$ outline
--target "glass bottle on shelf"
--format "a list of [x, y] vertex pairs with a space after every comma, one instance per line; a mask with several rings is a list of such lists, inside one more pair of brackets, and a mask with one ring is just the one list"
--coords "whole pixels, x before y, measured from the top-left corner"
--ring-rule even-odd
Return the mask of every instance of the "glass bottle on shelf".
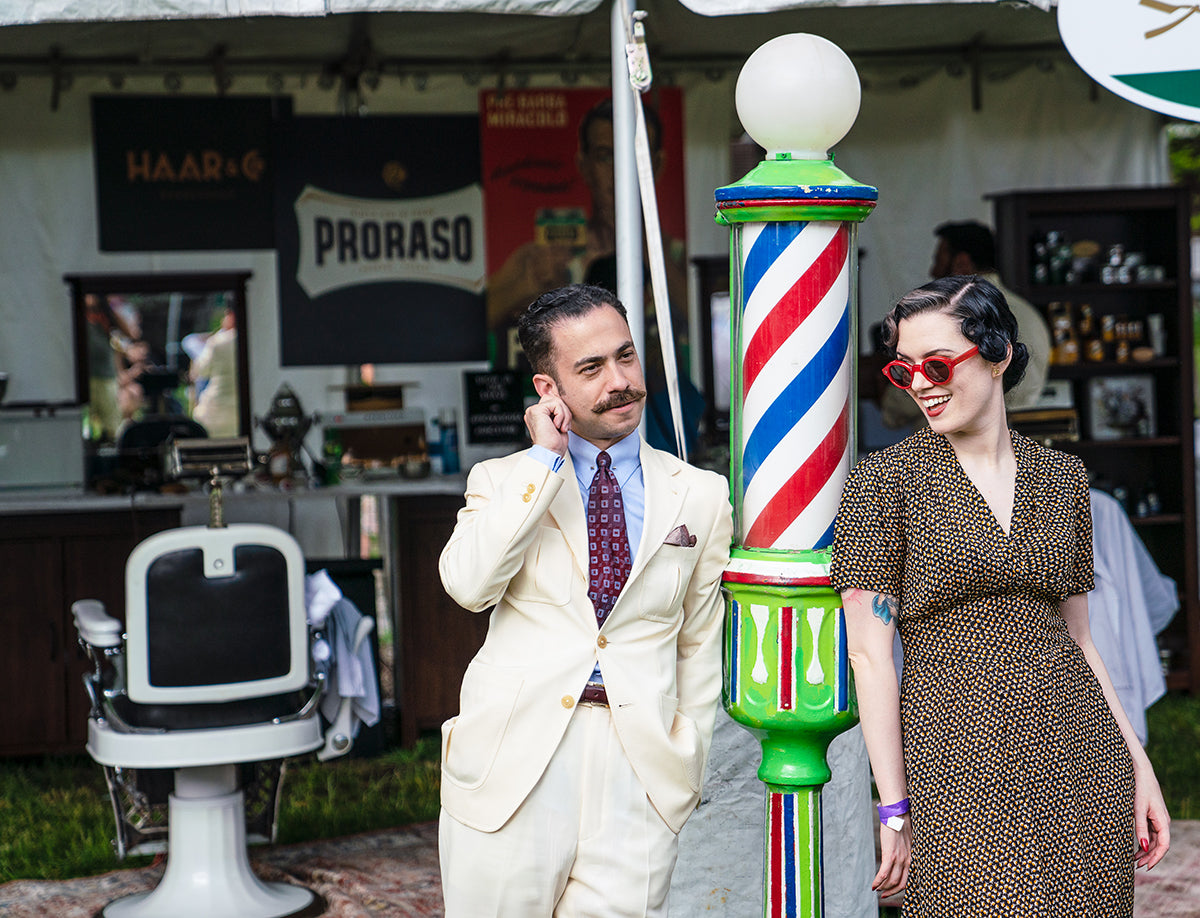
[[1107, 348], [1108, 345], [1115, 345], [1116, 339], [1116, 318], [1112, 315], [1105, 315], [1101, 317], [1101, 337]]
[[442, 470], [443, 474], [451, 475], [460, 473], [460, 463], [458, 445], [458, 435], [456, 409], [451, 407], [441, 409], [439, 417], [439, 425], [441, 432], [441, 442]]
[[325, 472], [325, 484], [330, 485], [339, 484], [341, 480], [342, 462], [344, 450], [339, 431], [335, 426], [325, 426], [324, 431], [322, 457], [322, 462]]
[[1051, 363], [1057, 365], [1069, 365], [1077, 363], [1079, 359], [1079, 344], [1074, 323], [1072, 303], [1055, 301], [1050, 303], [1047, 310], [1052, 342]]
[[1126, 316], [1122, 315], [1117, 317], [1115, 324], [1115, 336], [1116, 340], [1115, 359], [1119, 364], [1129, 362], [1132, 348], [1131, 337], [1131, 323]]
[[1073, 257], [1071, 247], [1064, 234], [1058, 231], [1051, 231], [1047, 236], [1047, 242], [1049, 250], [1049, 283], [1060, 285], [1068, 282], [1068, 275], [1072, 262]]
[[1106, 350], [1100, 334], [1100, 329], [1090, 304], [1084, 303], [1080, 307], [1079, 336], [1082, 342], [1083, 358], [1090, 362], [1100, 362], [1106, 359]]

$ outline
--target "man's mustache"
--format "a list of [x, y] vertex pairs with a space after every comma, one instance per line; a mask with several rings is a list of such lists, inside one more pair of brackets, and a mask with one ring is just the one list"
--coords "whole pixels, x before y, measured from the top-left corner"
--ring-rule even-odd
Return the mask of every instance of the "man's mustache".
[[597, 414], [646, 398], [646, 390], [631, 387], [612, 396], [592, 408], [593, 412]]

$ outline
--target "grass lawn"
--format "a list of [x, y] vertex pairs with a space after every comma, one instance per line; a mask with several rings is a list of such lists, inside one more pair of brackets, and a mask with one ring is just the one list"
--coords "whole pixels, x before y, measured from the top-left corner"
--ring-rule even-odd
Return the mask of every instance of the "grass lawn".
[[1164, 794], [1172, 820], [1200, 820], [1200, 706], [1200, 697], [1172, 693], [1157, 701], [1147, 712], [1149, 740], [1147, 750]]
[[[0, 761], [0, 883], [15, 879], [59, 879], [90, 875], [148, 862], [145, 857], [118, 861], [109, 842], [115, 831], [101, 768], [85, 756]], [[285, 843], [340, 836], [435, 819], [438, 813], [439, 741], [434, 737], [421, 740], [413, 750], [392, 750], [372, 758], [347, 758], [321, 764], [312, 757], [293, 760], [287, 769], [279, 819], [278, 842]]]
[[[0, 883], [15, 879], [60, 879], [101, 873], [121, 866], [108, 843], [114, 831], [101, 769], [86, 757], [0, 760]], [[426, 737], [412, 750], [391, 750], [377, 757], [341, 759], [327, 764], [306, 758], [292, 762], [287, 773], [279, 822], [279, 842], [286, 843], [346, 835], [434, 819], [438, 812], [438, 738]], [[1200, 698], [1172, 693], [1148, 710], [1150, 741], [1148, 747], [1173, 819], [1200, 819]], [[130, 859], [124, 866], [144, 863], [146, 859]]]

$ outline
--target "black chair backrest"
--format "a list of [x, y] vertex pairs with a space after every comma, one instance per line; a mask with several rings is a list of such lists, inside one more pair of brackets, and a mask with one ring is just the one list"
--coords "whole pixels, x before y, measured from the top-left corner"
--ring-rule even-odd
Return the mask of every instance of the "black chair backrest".
[[290, 671], [287, 564], [283, 555], [270, 545], [242, 545], [234, 548], [235, 573], [228, 577], [207, 578], [204, 573], [202, 549], [197, 548], [172, 552], [154, 560], [149, 568], [146, 585], [149, 681], [154, 686], [175, 687], [247, 682], [284, 676]]

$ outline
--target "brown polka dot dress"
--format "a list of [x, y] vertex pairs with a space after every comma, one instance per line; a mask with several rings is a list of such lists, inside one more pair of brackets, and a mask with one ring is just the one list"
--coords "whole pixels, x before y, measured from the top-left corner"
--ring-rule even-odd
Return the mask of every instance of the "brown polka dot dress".
[[864, 458], [850, 473], [836, 521], [831, 577], [835, 590], [856, 588], [896, 596], [899, 603], [897, 626], [905, 655], [900, 700], [904, 756], [912, 813], [913, 855], [904, 911], [905, 918], [1130, 918], [1133, 906], [1133, 774], [1130, 756], [1090, 667], [1068, 632], [1057, 605], [1065, 597], [1093, 589], [1090, 503], [1085, 471], [1079, 460], [1012, 433], [1018, 471], [1010, 534], [1005, 534], [943, 436], [925, 428], [897, 445]]

